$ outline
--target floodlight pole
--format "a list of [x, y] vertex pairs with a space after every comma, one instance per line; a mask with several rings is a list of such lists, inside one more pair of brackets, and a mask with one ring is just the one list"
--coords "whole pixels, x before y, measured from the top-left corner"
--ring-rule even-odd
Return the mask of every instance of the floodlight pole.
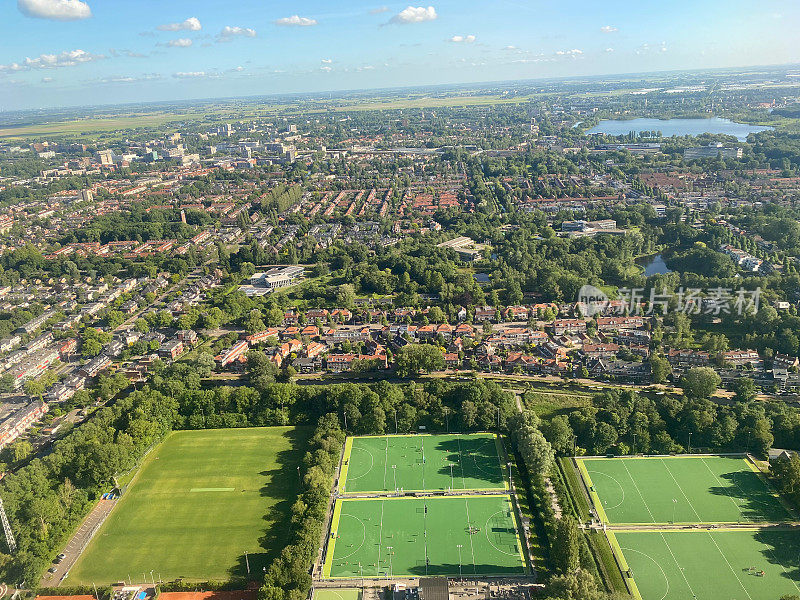
[[690, 454], [691, 454], [691, 438], [692, 432], [689, 432], [688, 435], [688, 448], [687, 453]]
[[461, 550], [462, 546], [463, 545], [459, 544], [457, 545], [459, 556], [459, 579], [461, 582], [462, 578], [462, 565]]
[[247, 551], [244, 551], [245, 555], [246, 563], [247, 573], [250, 574], [250, 570], [249, 559]]
[[633, 445], [632, 454], [635, 455], [636, 453], [635, 447], [636, 439], [636, 435], [637, 434], [633, 433]]
[[672, 500], [673, 504], [673, 517], [672, 522], [674, 526], [675, 523], [675, 513], [677, 501], [674, 497]]
[[396, 407], [394, 410], [395, 432], [396, 435], [398, 432], [397, 413]]

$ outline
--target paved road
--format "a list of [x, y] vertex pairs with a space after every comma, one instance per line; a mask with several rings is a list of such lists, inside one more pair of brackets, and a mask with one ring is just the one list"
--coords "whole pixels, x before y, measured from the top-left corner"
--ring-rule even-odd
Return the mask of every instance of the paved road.
[[67, 556], [59, 565], [52, 565], [57, 568], [54, 573], [45, 573], [40, 583], [40, 587], [58, 587], [77, 561], [83, 551], [115, 505], [117, 500], [100, 500], [95, 507], [84, 520], [76, 533], [72, 537], [63, 552]]

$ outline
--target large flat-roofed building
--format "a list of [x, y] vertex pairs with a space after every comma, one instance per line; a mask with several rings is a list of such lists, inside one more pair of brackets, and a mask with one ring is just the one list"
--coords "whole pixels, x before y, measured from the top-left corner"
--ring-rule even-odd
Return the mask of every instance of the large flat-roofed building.
[[684, 159], [688, 160], [710, 158], [715, 158], [720, 155], [723, 158], [741, 158], [743, 154], [742, 147], [725, 147], [720, 143], [704, 146], [686, 148], [683, 155]]
[[467, 262], [472, 262], [481, 258], [484, 250], [489, 246], [474, 241], [470, 238], [465, 236], [461, 236], [437, 245], [441, 248], [451, 248], [458, 254], [460, 259]]
[[270, 289], [275, 289], [288, 286], [295, 282], [304, 272], [303, 267], [297, 266], [288, 266], [286, 267], [276, 267], [264, 272], [255, 273], [250, 279], [250, 284], [255, 287], [264, 287]]

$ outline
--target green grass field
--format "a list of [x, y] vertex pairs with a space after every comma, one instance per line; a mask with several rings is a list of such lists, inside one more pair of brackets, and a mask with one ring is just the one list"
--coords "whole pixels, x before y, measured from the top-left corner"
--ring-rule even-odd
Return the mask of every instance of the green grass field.
[[702, 530], [662, 532], [616, 532], [615, 535], [633, 575], [633, 579], [643, 600], [773, 600], [787, 594], [800, 594], [800, 571], [797, 566], [800, 555], [800, 531], [765, 530], [712, 531]]
[[149, 454], [128, 489], [69, 574], [66, 585], [102, 585], [128, 579], [129, 575], [136, 579], [152, 570], [165, 581], [180, 578], [192, 580], [222, 580], [246, 575], [244, 552], [248, 553], [251, 571], [258, 573], [282, 548], [287, 535], [288, 512], [297, 492], [297, 466], [309, 431], [303, 428], [276, 427], [173, 432]]
[[361, 600], [362, 596], [361, 590], [356, 588], [338, 588], [334, 589], [330, 588], [315, 588], [313, 598], [313, 600]]
[[348, 438], [345, 450], [345, 465], [341, 487], [345, 493], [392, 491], [460, 490], [505, 489], [505, 480], [499, 457], [498, 439], [494, 434], [449, 435], [415, 435]]
[[585, 468], [584, 479], [587, 473], [596, 494], [592, 494], [596, 509], [598, 500], [603, 511], [598, 510], [606, 522], [620, 524], [651, 523], [702, 523], [775, 522], [790, 520], [791, 516], [758, 473], [753, 470], [744, 458], [727, 456], [689, 456], [685, 457], [616, 458], [578, 459], [579, 468]]
[[459, 564], [463, 575], [523, 575], [526, 570], [509, 496], [472, 496], [457, 497], [368, 499], [346, 499], [337, 501], [324, 570], [326, 576], [346, 578], [394, 576], [459, 575]]

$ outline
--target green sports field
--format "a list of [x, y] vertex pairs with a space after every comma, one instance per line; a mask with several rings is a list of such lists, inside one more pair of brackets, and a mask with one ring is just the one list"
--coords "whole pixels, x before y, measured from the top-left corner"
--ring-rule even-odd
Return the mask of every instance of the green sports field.
[[702, 523], [777, 522], [791, 520], [791, 515], [761, 477], [743, 457], [727, 456], [683, 456], [679, 457], [646, 457], [577, 459], [583, 477], [591, 486], [590, 495], [604, 522], [615, 524], [657, 523]]
[[411, 491], [471, 490], [505, 489], [505, 479], [499, 456], [499, 442], [495, 434], [477, 434], [465, 435], [447, 434], [443, 435], [413, 435], [360, 437], [348, 438], [345, 449], [344, 464], [340, 489], [345, 493]]
[[758, 530], [707, 530], [644, 532], [618, 532], [614, 533], [632, 573], [634, 582], [643, 600], [775, 600], [783, 595], [800, 594], [800, 571], [797, 566], [800, 555], [800, 531], [762, 529]]
[[314, 588], [313, 600], [361, 600], [362, 596], [361, 590], [357, 588]]
[[463, 575], [523, 575], [526, 570], [510, 499], [507, 495], [427, 498], [351, 499], [337, 500], [324, 569], [325, 576], [344, 578], [398, 576], [459, 575], [459, 564]]
[[303, 428], [276, 427], [173, 432], [149, 454], [128, 489], [69, 574], [66, 585], [101, 585], [139, 577], [143, 572], [163, 579], [222, 580], [246, 574], [244, 553], [247, 552], [252, 572], [259, 572], [281, 549], [287, 534], [288, 511], [297, 491], [297, 466], [309, 431]]

